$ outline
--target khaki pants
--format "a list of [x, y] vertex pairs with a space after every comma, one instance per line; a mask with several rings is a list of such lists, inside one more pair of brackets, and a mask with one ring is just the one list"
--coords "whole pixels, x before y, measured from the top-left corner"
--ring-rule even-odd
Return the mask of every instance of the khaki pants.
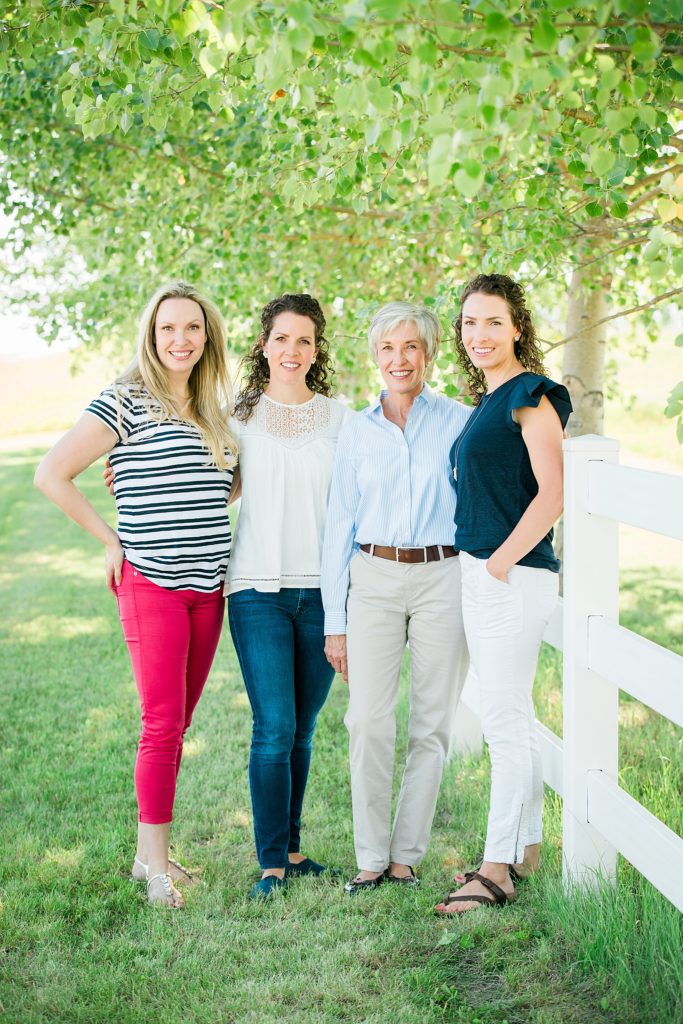
[[[417, 565], [396, 563], [360, 552], [351, 560], [348, 605], [347, 643], [349, 670], [349, 705], [345, 720], [349, 735], [355, 848], [358, 865], [362, 870], [381, 871], [391, 862], [416, 866], [426, 852], [445, 759], [447, 755], [454, 715], [469, 663], [464, 636], [461, 605], [461, 581], [459, 557]], [[411, 664], [410, 709], [407, 758], [392, 831], [391, 827], [391, 802], [396, 723], [395, 714], [402, 658], [407, 640], [410, 646]]]

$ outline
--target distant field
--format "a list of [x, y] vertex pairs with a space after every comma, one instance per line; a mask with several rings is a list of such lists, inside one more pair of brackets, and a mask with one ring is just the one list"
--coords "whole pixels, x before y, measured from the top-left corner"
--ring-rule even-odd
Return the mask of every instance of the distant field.
[[57, 353], [49, 356], [18, 360], [8, 357], [0, 358], [0, 436], [34, 434], [44, 432], [67, 430], [74, 423], [90, 400], [111, 380], [115, 373], [101, 356], [76, 359], [73, 353]]
[[[66, 430], [75, 422], [87, 404], [121, 369], [98, 356], [80, 357], [78, 364], [75, 354], [61, 353], [35, 359], [0, 359], [0, 440], [4, 438], [3, 448], [25, 436]], [[666, 472], [683, 472], [683, 448], [677, 444], [673, 421], [665, 419], [663, 412], [672, 383], [683, 378], [683, 352], [667, 340], [651, 347], [648, 360], [643, 362], [627, 357], [619, 357], [619, 377], [624, 398], [608, 400], [606, 412], [606, 433], [621, 440], [621, 462]], [[683, 544], [626, 527], [621, 527], [621, 564], [625, 569], [656, 565], [683, 567]], [[42, 439], [32, 436], [30, 442], [40, 447]], [[47, 448], [52, 438], [46, 437], [42, 442]], [[635, 404], [629, 400], [637, 394]]]

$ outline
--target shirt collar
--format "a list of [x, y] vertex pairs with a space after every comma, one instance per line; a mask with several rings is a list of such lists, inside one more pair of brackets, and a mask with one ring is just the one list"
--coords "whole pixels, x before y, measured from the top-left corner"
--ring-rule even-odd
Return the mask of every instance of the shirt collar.
[[[415, 402], [424, 401], [429, 406], [433, 406], [436, 399], [436, 394], [429, 385], [425, 383], [420, 394], [416, 397]], [[370, 407], [370, 411], [374, 413], [378, 410], [381, 410], [381, 401], [388, 393], [387, 389], [383, 389]]]

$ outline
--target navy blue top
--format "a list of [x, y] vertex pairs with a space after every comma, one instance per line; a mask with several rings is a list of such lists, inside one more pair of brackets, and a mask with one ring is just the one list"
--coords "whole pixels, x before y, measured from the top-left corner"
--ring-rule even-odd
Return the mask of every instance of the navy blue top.
[[[477, 558], [488, 558], [506, 540], [538, 492], [538, 486], [519, 424], [512, 417], [513, 410], [524, 407], [537, 407], [543, 395], [547, 395], [564, 428], [572, 410], [569, 394], [566, 388], [544, 376], [525, 371], [502, 384], [490, 394], [485, 394], [452, 447], [450, 455], [457, 493], [455, 546]], [[549, 569], [558, 573], [560, 564], [552, 549], [552, 529], [533, 549], [518, 561], [520, 565]]]

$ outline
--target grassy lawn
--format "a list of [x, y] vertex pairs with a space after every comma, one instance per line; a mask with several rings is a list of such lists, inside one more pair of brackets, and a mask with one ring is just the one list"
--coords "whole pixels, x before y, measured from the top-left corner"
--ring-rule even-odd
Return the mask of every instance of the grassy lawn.
[[[488, 761], [453, 761], [447, 768], [429, 853], [421, 869], [422, 887], [414, 893], [391, 887], [350, 900], [336, 882], [299, 880], [266, 907], [250, 905], [245, 894], [256, 876], [247, 781], [249, 710], [229, 637], [226, 633], [186, 746], [173, 831], [177, 857], [200, 871], [204, 884], [189, 891], [185, 913], [147, 908], [141, 887], [128, 880], [136, 826], [132, 773], [138, 728], [136, 695], [112, 597], [103, 586], [100, 551], [31, 488], [37, 450], [3, 452], [1, 526], [2, 662], [0, 696], [0, 1020], [24, 1024], [162, 1021], [166, 1024], [288, 1021], [327, 1024], [505, 1024], [669, 1024], [682, 1019], [681, 915], [626, 863], [620, 863], [618, 888], [569, 900], [560, 879], [560, 803], [548, 794], [543, 871], [521, 888], [517, 904], [499, 911], [479, 911], [444, 922], [430, 912], [454, 870], [476, 863], [483, 846], [488, 778]], [[342, 683], [336, 683], [319, 725], [305, 816], [305, 852], [350, 874], [354, 866]], [[621, 783], [671, 827], [681, 832], [681, 731], [635, 702], [621, 702]], [[670, 646], [683, 635], [680, 595], [683, 573], [673, 567], [664, 578], [645, 568], [627, 569], [622, 592], [622, 623]], [[538, 706], [541, 719], [561, 732], [557, 655], [548, 649], [538, 672]], [[85, 492], [102, 508], [110, 508], [95, 468], [83, 478]], [[400, 756], [404, 751], [407, 703], [402, 693]]]

